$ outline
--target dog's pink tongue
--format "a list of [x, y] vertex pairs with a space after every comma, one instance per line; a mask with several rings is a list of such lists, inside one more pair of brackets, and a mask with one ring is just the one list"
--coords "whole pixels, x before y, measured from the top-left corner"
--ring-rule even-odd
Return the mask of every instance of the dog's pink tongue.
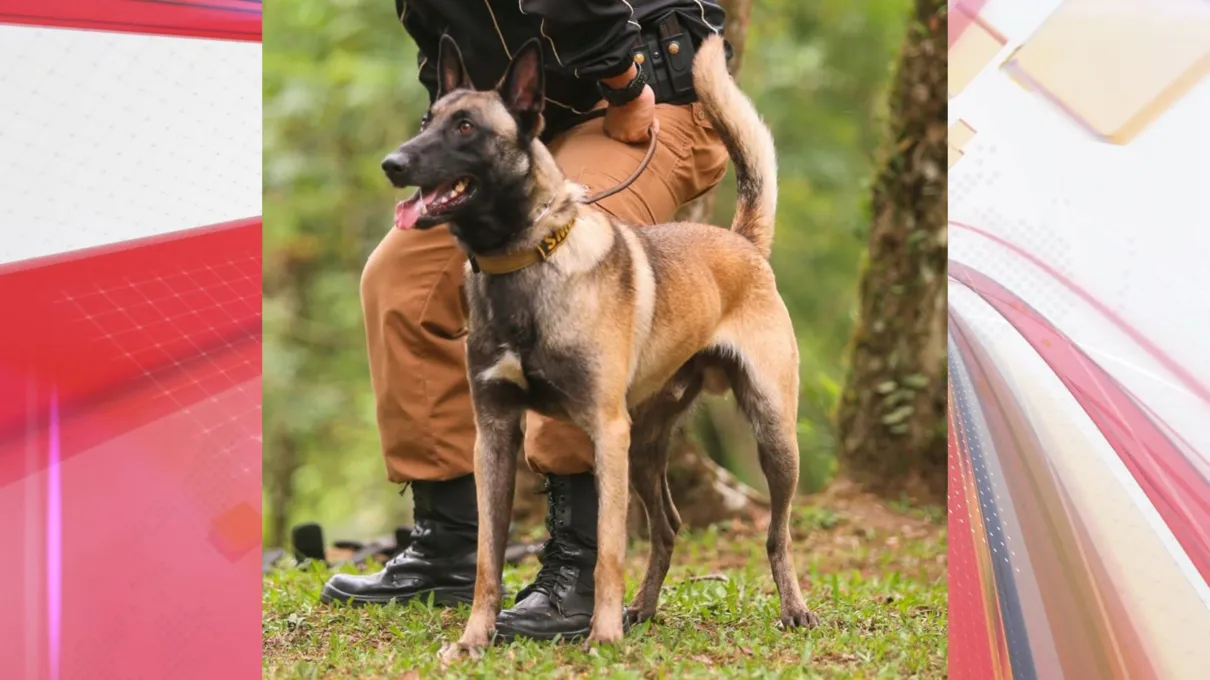
[[412, 229], [415, 225], [421, 213], [423, 205], [423, 199], [421, 190], [417, 190], [413, 196], [403, 201], [398, 202], [395, 208], [395, 215], [394, 224], [396, 228], [404, 230]]

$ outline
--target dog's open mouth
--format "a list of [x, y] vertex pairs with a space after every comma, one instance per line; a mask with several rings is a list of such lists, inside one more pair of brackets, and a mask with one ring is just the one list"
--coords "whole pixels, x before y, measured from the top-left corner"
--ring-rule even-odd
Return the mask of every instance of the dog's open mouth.
[[475, 190], [470, 178], [463, 177], [431, 188], [420, 187], [410, 198], [397, 203], [395, 210], [395, 226], [400, 229], [410, 229], [416, 226], [422, 217], [433, 219], [448, 215], [466, 203]]

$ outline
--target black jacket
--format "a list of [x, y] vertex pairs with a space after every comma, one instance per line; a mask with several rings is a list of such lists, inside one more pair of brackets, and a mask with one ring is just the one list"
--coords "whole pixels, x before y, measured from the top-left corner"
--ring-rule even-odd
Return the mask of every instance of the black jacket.
[[419, 77], [433, 99], [436, 92], [436, 66], [439, 38], [447, 32], [458, 44], [471, 79], [479, 89], [493, 86], [501, 78], [514, 50], [533, 37], [541, 38], [546, 68], [546, 126], [548, 134], [565, 127], [600, 101], [597, 80], [623, 74], [633, 61], [632, 50], [639, 45], [641, 32], [650, 34], [667, 14], [674, 10], [683, 29], [696, 45], [708, 34], [722, 31], [725, 16], [721, 7], [713, 0], [395, 0], [398, 17], [419, 47]]

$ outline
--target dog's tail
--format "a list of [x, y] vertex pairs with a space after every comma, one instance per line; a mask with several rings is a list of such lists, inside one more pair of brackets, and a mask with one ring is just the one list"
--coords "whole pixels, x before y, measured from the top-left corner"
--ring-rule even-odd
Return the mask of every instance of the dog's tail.
[[767, 259], [771, 253], [777, 198], [777, 168], [774, 141], [770, 132], [749, 99], [738, 87], [727, 70], [724, 40], [719, 34], [707, 38], [698, 49], [693, 66], [693, 81], [698, 98], [726, 148], [735, 167], [737, 182], [737, 209], [730, 228], [752, 242]]

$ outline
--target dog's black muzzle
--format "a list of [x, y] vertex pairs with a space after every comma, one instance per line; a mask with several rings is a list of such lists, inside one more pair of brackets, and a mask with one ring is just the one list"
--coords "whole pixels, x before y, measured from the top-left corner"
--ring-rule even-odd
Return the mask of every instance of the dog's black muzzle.
[[413, 185], [410, 178], [413, 160], [412, 156], [401, 148], [387, 155], [382, 162], [381, 167], [393, 186], [400, 188]]

